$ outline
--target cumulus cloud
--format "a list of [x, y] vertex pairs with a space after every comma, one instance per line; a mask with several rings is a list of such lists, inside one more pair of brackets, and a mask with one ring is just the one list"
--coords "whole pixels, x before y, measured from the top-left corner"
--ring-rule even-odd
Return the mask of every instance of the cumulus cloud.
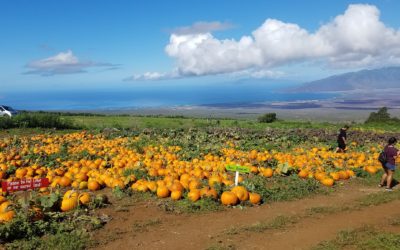
[[50, 76], [60, 74], [70, 74], [87, 72], [87, 69], [94, 67], [108, 67], [115, 68], [115, 65], [108, 63], [103, 63], [88, 61], [83, 61], [79, 60], [79, 58], [75, 56], [71, 50], [65, 52], [61, 52], [56, 55], [47, 58], [29, 62], [26, 66], [26, 68], [31, 69], [24, 74], [36, 74], [44, 76]]
[[225, 30], [230, 29], [234, 26], [231, 23], [227, 22], [221, 22], [215, 21], [213, 22], [197, 22], [190, 26], [178, 27], [180, 28], [173, 29], [171, 33], [180, 35], [195, 34], [199, 34], [211, 32]]
[[[268, 19], [249, 35], [243, 36], [239, 39], [218, 39], [210, 33], [220, 25], [216, 24], [214, 29], [210, 22], [206, 25], [195, 25], [178, 29], [170, 35], [170, 42], [165, 48], [167, 55], [175, 59], [177, 64], [176, 72], [180, 76], [197, 76], [241, 72], [245, 72], [254, 77], [270, 77], [271, 69], [292, 63], [317, 62], [321, 67], [344, 68], [350, 68], [373, 67], [400, 64], [400, 31], [385, 25], [380, 19], [380, 12], [376, 6], [365, 4], [354, 4], [348, 6], [347, 10], [330, 21], [322, 25], [314, 32], [310, 32], [296, 24], [273, 19]], [[256, 74], [257, 69], [263, 69], [264, 73]], [[152, 74], [157, 77], [157, 72]]]

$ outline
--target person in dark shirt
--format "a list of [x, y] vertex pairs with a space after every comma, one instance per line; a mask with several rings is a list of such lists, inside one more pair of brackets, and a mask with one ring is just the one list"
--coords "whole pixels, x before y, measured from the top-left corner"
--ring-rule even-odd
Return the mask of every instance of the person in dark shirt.
[[383, 188], [386, 182], [386, 190], [388, 191], [392, 191], [392, 185], [391, 187], [394, 172], [396, 167], [396, 161], [395, 163], [396, 157], [400, 156], [400, 151], [396, 148], [395, 147], [396, 142], [397, 144], [397, 139], [393, 137], [391, 137], [388, 141], [388, 145], [385, 146], [384, 151], [386, 155], [387, 162], [385, 164], [381, 164], [384, 170], [384, 174], [382, 176], [379, 186]]
[[346, 143], [347, 135], [346, 131], [348, 130], [349, 126], [347, 125], [343, 126], [339, 131], [339, 133], [337, 138], [338, 148], [337, 146], [336, 151], [337, 153], [342, 152], [340, 153], [345, 152], [346, 148]]

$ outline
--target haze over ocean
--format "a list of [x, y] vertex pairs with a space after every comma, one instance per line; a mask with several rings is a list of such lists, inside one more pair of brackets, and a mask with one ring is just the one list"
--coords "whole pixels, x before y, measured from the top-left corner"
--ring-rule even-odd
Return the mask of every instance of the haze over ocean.
[[253, 84], [229, 84], [229, 89], [225, 84], [203, 85], [194, 87], [192, 86], [181, 86], [178, 88], [172, 88], [168, 85], [160, 86], [157, 88], [152, 88], [144, 86], [138, 87], [127, 87], [123, 89], [111, 89], [54, 91], [45, 91], [13, 92], [4, 94], [0, 99], [0, 103], [6, 103], [16, 109], [25, 110], [96, 110], [119, 109], [159, 107], [167, 107], [187, 105], [222, 104], [247, 104], [264, 102], [326, 99], [334, 96], [331, 94], [307, 93], [287, 93], [280, 91], [279, 87], [271, 85]]

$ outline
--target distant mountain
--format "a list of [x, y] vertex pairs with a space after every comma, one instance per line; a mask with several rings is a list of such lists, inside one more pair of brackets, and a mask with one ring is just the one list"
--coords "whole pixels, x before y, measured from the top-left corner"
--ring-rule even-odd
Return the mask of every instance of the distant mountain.
[[362, 90], [377, 89], [396, 88], [400, 88], [400, 67], [387, 67], [385, 68], [376, 69], [370, 70], [362, 70], [357, 72], [353, 72], [337, 75], [330, 76], [330, 77], [314, 81], [302, 84], [301, 86], [290, 90], [290, 92], [316, 92], [339, 91]]

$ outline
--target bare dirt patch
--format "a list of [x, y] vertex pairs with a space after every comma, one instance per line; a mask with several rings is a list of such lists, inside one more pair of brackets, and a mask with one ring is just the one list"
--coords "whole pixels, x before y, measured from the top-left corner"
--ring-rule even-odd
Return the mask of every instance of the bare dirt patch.
[[[97, 249], [202, 249], [213, 248], [222, 249], [226, 248], [247, 249], [306, 249], [322, 241], [333, 238], [338, 230], [346, 229], [366, 224], [378, 224], [388, 220], [390, 216], [399, 215], [396, 209], [400, 204], [400, 200], [372, 206], [364, 206], [353, 211], [350, 209], [336, 210], [329, 212], [318, 212], [315, 216], [309, 214], [312, 209], [335, 207], [356, 202], [361, 198], [371, 194], [384, 192], [377, 188], [371, 188], [350, 184], [329, 195], [321, 195], [299, 200], [287, 202], [279, 202], [255, 207], [237, 208], [230, 208], [224, 211], [202, 214], [178, 214], [165, 212], [156, 206], [154, 201], [134, 203], [122, 210], [115, 209], [115, 205], [98, 212], [109, 214], [113, 219], [103, 228], [97, 231], [94, 236]], [[241, 229], [262, 222], [267, 222], [282, 217], [295, 219], [295, 221], [282, 222], [290, 224], [281, 226], [276, 229], [247, 231], [241, 231]], [[233, 230], [238, 230], [239, 233], [229, 234]]]

